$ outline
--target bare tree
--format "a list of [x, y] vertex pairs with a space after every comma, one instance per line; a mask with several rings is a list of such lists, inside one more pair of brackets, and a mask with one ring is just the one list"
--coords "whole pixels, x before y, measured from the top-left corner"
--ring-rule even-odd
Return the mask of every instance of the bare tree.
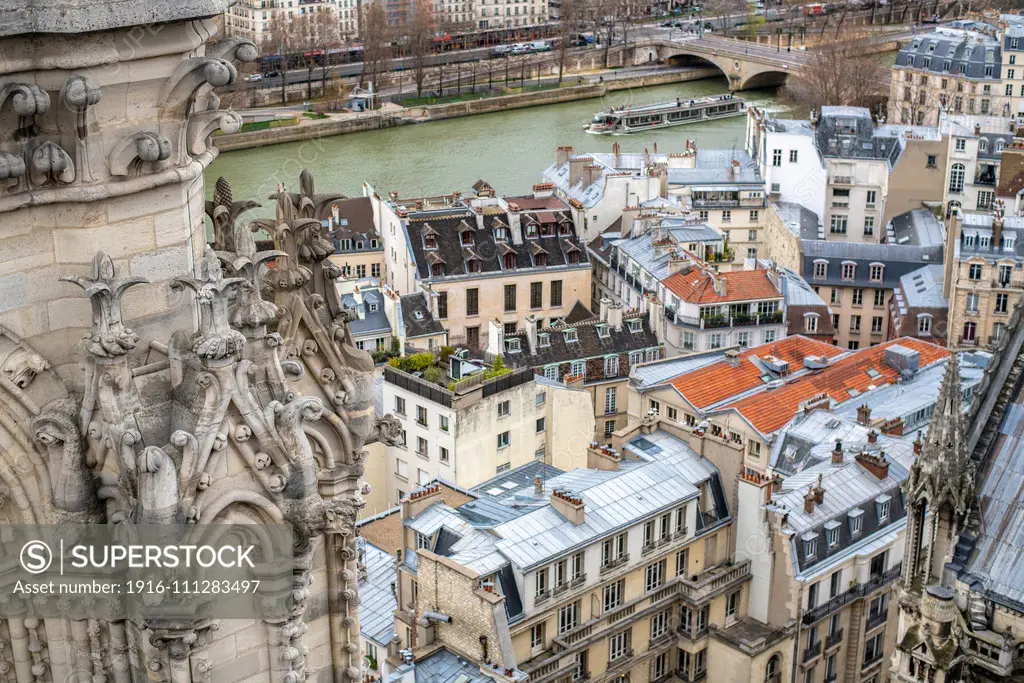
[[324, 4], [311, 9], [308, 13], [293, 17], [289, 17], [281, 10], [276, 11], [270, 23], [269, 30], [271, 44], [276, 44], [282, 51], [282, 63], [286, 53], [296, 65], [306, 70], [307, 78], [307, 99], [312, 99], [313, 74], [316, 68], [323, 65], [321, 94], [326, 94], [326, 76], [329, 50], [341, 43], [340, 22], [335, 9]]
[[382, 88], [390, 67], [392, 34], [382, 2], [377, 1], [365, 3], [362, 7], [361, 35], [363, 46], [363, 66], [359, 81], [363, 87], [379, 92]]
[[584, 0], [562, 0], [561, 15], [561, 20], [559, 24], [559, 37], [557, 49], [558, 73], [558, 85], [561, 87], [568, 50], [578, 32], [580, 21], [580, 16]]
[[823, 43], [810, 53], [807, 62], [790, 80], [785, 89], [787, 97], [815, 108], [827, 105], [846, 105], [878, 108], [884, 102], [888, 94], [889, 70], [871, 56], [862, 54], [864, 50], [857, 40], [844, 42], [833, 41]]
[[732, 15], [750, 13], [750, 8], [747, 0], [707, 0], [703, 5], [704, 13], [714, 18], [720, 19], [722, 27], [723, 33], [727, 34], [729, 30], [730, 18]]
[[418, 98], [422, 97], [424, 84], [426, 79], [428, 59], [432, 52], [432, 47], [434, 32], [434, 21], [432, 9], [428, 0], [414, 0], [408, 38], [408, 49]]

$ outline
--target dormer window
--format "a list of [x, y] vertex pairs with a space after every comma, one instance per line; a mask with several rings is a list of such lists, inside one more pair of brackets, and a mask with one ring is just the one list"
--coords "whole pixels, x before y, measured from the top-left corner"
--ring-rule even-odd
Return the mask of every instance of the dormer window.
[[642, 324], [640, 320], [636, 319], [632, 319], [627, 322], [628, 328], [631, 333], [638, 333], [642, 331]]
[[1006, 251], [1012, 251], [1015, 246], [1015, 236], [1004, 235], [1002, 239], [1003, 245], [1003, 249]]
[[599, 338], [604, 339], [608, 339], [610, 336], [610, 330], [608, 325], [604, 324], [597, 325], [597, 330]]
[[848, 515], [851, 536], [855, 538], [861, 534], [863, 530], [863, 517], [864, 511], [858, 508], [850, 511]]
[[548, 255], [545, 253], [539, 253], [534, 256], [534, 264], [537, 266], [548, 266]]
[[378, 311], [378, 304], [374, 303], [370, 303], [369, 306], [369, 312], [373, 313]]
[[506, 253], [502, 258], [502, 265], [504, 269], [509, 270], [516, 268], [516, 253]]
[[812, 560], [817, 557], [818, 549], [818, 542], [817, 533], [809, 532], [801, 536], [804, 544], [804, 554], [806, 560]]
[[506, 339], [505, 341], [506, 353], [519, 353], [521, 349], [520, 348], [520, 341], [517, 337], [512, 339]]
[[851, 280], [855, 279], [856, 269], [856, 264], [851, 262], [844, 262], [842, 265], [842, 278], [845, 280]]
[[537, 224], [530, 224], [526, 226], [526, 234], [527, 238], [536, 238], [538, 235]]
[[578, 342], [578, 335], [576, 329], [569, 329], [564, 331], [564, 339], [566, 343], [574, 343]]
[[498, 241], [507, 241], [509, 238], [508, 229], [504, 227], [500, 227], [495, 229], [495, 239]]
[[541, 225], [541, 236], [553, 236], [555, 232], [553, 224], [549, 223], [545, 223]]
[[830, 550], [836, 547], [839, 542], [839, 532], [840, 524], [834, 521], [830, 521], [825, 524], [825, 528], [827, 548]]
[[872, 264], [870, 267], [870, 280], [873, 282], [881, 282], [882, 280], [884, 269], [884, 265], [880, 264]]
[[550, 347], [550, 335], [547, 333], [540, 333], [537, 338], [538, 348], [545, 348]]
[[979, 152], [983, 153], [988, 151], [988, 141], [982, 137], [979, 141], [978, 146]]
[[357, 242], [356, 240], [356, 249], [361, 251], [364, 247], [364, 243], [362, 240], [358, 240]]
[[579, 251], [571, 251], [567, 256], [567, 262], [572, 265], [580, 264], [581, 260], [581, 255]]
[[564, 236], [571, 236], [573, 233], [573, 228], [572, 223], [568, 221], [564, 221], [559, 224], [559, 235]]
[[482, 270], [482, 265], [480, 260], [474, 258], [467, 261], [467, 269], [469, 273], [480, 273]]
[[373, 249], [377, 249], [378, 247], [378, 240], [374, 239], [370, 239], [370, 248]]
[[466, 230], [460, 233], [460, 237], [462, 246], [471, 246], [475, 244], [475, 236], [472, 230]]
[[425, 234], [423, 237], [424, 248], [428, 250], [433, 250], [437, 248], [437, 236], [434, 234]]
[[431, 276], [444, 276], [444, 267], [442, 263], [436, 263], [430, 266], [430, 272]]
[[891, 496], [887, 495], [883, 495], [875, 498], [876, 507], [879, 523], [885, 523], [889, 521], [891, 502]]

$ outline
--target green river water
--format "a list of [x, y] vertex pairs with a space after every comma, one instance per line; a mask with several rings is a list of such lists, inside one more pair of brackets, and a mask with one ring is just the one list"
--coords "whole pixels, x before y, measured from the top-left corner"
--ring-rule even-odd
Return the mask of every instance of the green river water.
[[[652, 149], [656, 143], [660, 152], [684, 149], [686, 139], [693, 139], [703, 148], [743, 147], [746, 118], [741, 117], [615, 137], [589, 134], [583, 129], [596, 111], [612, 106], [644, 104], [727, 92], [725, 78], [720, 78], [612, 92], [607, 97], [473, 116], [271, 146], [222, 154], [206, 172], [206, 193], [211, 196], [216, 178], [223, 175], [231, 181], [234, 198], [259, 200], [265, 207], [250, 214], [270, 215], [269, 197], [279, 181], [296, 190], [298, 174], [305, 167], [313, 171], [318, 191], [359, 195], [364, 180], [383, 193], [395, 190], [405, 197], [447, 193], [457, 189], [465, 193], [481, 177], [502, 194], [525, 194], [541, 177], [541, 172], [553, 163], [558, 145], [571, 145], [578, 151], [609, 152], [616, 141], [624, 152]], [[779, 107], [774, 90], [742, 92], [748, 104], [775, 110]]]

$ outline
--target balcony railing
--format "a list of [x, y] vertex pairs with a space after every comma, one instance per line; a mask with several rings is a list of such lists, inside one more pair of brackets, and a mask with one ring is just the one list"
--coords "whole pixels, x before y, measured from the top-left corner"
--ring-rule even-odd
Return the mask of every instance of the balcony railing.
[[832, 175], [831, 178], [831, 183], [836, 184], [843, 184], [848, 185], [853, 184], [852, 181], [853, 181], [852, 176], [842, 175]]
[[719, 329], [740, 326], [773, 324], [782, 323], [782, 311], [776, 311], [771, 313], [704, 317], [700, 318], [678, 314], [668, 317], [676, 325], [697, 329]]
[[634, 656], [634, 649], [630, 649], [615, 659], [610, 659], [607, 664], [607, 669], [609, 670], [617, 669], [630, 662]]
[[617, 558], [608, 561], [600, 567], [600, 574], [603, 575], [627, 563], [629, 558], [628, 553]]
[[888, 606], [885, 609], [874, 615], [869, 615], [866, 624], [866, 631], [871, 631], [885, 624], [888, 618]]
[[822, 650], [822, 641], [819, 640], [804, 649], [802, 656], [802, 661], [806, 663], [820, 655]]
[[881, 649], [879, 649], [872, 653], [867, 654], [863, 663], [862, 667], [862, 671], [867, 669], [873, 666], [882, 660], [883, 657]]
[[825, 643], [825, 651], [829, 650], [841, 643], [843, 635], [843, 629], [841, 628], [833, 632], [828, 634]]
[[896, 579], [901, 573], [902, 565], [900, 564], [879, 575], [874, 576], [866, 583], [855, 586], [826, 602], [804, 613], [802, 621], [806, 624], [811, 624], [835, 612], [847, 604], [872, 592]]

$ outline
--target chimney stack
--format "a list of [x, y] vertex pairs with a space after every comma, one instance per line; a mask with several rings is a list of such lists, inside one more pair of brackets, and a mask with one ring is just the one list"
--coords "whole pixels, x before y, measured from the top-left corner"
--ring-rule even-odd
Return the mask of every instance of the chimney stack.
[[440, 484], [435, 481], [425, 486], [415, 489], [400, 501], [402, 519], [410, 519], [429, 507], [436, 502], [443, 502]]
[[583, 170], [583, 186], [588, 187], [597, 181], [601, 175], [602, 167], [595, 164], [587, 164]]
[[814, 503], [818, 505], [823, 504], [824, 489], [822, 485], [822, 474], [819, 473], [817, 483], [814, 489], [813, 488]]
[[612, 301], [606, 297], [602, 297], [599, 302], [599, 318], [601, 322], [608, 322], [609, 308]]
[[623, 320], [622, 315], [622, 309], [621, 305], [617, 303], [609, 304], [608, 311], [608, 318], [606, 322], [614, 329], [618, 330], [621, 329]]
[[832, 452], [831, 462], [835, 465], [839, 465], [843, 464], [843, 455], [842, 440], [836, 440], [834, 448]]
[[923, 444], [919, 434], [917, 438], [913, 442], [913, 451], [916, 456], [919, 456], [922, 452], [923, 448]]
[[712, 272], [711, 276], [714, 292], [720, 296], [726, 296], [727, 292], [726, 279], [716, 272]]
[[804, 511], [808, 514], [812, 514], [814, 509], [815, 500], [815, 496], [814, 492], [813, 487], [810, 487], [804, 497]]
[[993, 207], [992, 227], [993, 235], [993, 247], [997, 249], [1001, 248], [1002, 237], [1002, 233], [1004, 225], [1004, 209], [1002, 200], [995, 200]]
[[876, 444], [878, 439], [878, 432], [872, 429], [868, 433], [868, 444]]
[[739, 351], [735, 349], [730, 349], [725, 352], [724, 357], [725, 361], [730, 367], [735, 368], [739, 367], [741, 360], [741, 355]]
[[591, 442], [588, 447], [586, 468], [607, 471], [613, 471], [618, 470], [622, 459], [618, 451], [609, 445], [602, 446], [595, 442]]
[[331, 213], [334, 225], [340, 225], [340, 206], [336, 203], [332, 203], [331, 208]]
[[543, 492], [544, 485], [543, 480], [540, 476], [536, 476], [534, 482], [534, 488], [535, 496], [542, 496]]
[[870, 426], [871, 420], [871, 410], [869, 406], [864, 403], [857, 408], [857, 423], [864, 426]]
[[576, 184], [583, 176], [584, 168], [592, 162], [592, 158], [585, 156], [574, 157], [569, 160], [569, 185], [572, 186]]
[[583, 498], [578, 495], [564, 489], [554, 489], [551, 495], [551, 503], [555, 510], [573, 524], [578, 526], [585, 522], [585, 511]]
[[537, 319], [535, 314], [529, 314], [525, 320], [525, 324], [527, 340], [530, 354], [535, 354], [537, 347]]
[[556, 159], [556, 164], [560, 166], [566, 163], [572, 157], [573, 147], [571, 146], [560, 146], [557, 148]]
[[879, 480], [884, 480], [887, 478], [889, 465], [884, 452], [877, 455], [873, 455], [867, 452], [861, 452], [856, 456], [856, 461]]
[[740, 173], [740, 161], [733, 159], [731, 166], [731, 176], [733, 180], [737, 179]]

